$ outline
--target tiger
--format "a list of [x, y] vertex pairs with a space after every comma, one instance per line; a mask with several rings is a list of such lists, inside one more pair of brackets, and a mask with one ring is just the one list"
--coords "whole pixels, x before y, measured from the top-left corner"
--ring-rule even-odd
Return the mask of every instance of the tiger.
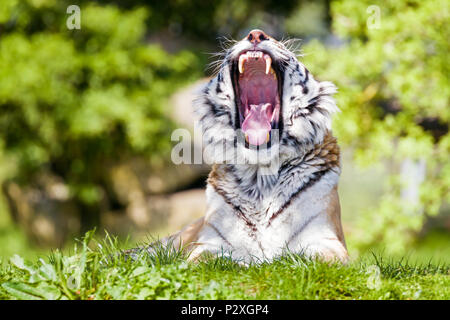
[[[206, 192], [207, 210], [205, 215], [174, 234], [161, 240], [163, 244], [188, 252], [190, 261], [196, 261], [206, 255], [226, 255], [245, 264], [257, 261], [271, 261], [287, 252], [295, 253], [308, 258], [346, 264], [349, 259], [342, 226], [338, 190], [338, 182], [340, 174], [340, 150], [331, 128], [331, 116], [339, 110], [332, 96], [338, 91], [332, 82], [315, 80], [311, 73], [297, 58], [297, 54], [284, 42], [277, 40], [256, 28], [240, 41], [236, 41], [225, 50], [215, 75], [203, 88], [194, 102], [194, 110], [201, 128], [205, 157], [213, 165], [207, 180]], [[145, 248], [151, 252], [152, 245]]]

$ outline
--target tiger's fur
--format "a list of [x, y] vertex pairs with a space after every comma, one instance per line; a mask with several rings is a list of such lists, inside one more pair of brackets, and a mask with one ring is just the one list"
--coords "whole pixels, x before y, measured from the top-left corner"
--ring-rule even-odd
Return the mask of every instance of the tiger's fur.
[[[203, 144], [212, 151], [205, 150], [205, 157], [214, 164], [208, 179], [206, 191], [208, 209], [206, 215], [164, 241], [190, 251], [190, 259], [197, 259], [205, 253], [228, 254], [237, 260], [248, 262], [258, 260], [269, 260], [282, 254], [285, 249], [311, 257], [347, 262], [348, 256], [340, 219], [340, 208], [337, 188], [340, 171], [340, 155], [337, 143], [331, 132], [331, 117], [338, 109], [332, 96], [337, 91], [333, 83], [317, 81], [291, 51], [282, 43], [270, 38], [259, 43], [259, 48], [271, 53], [283, 73], [282, 100], [280, 116], [283, 126], [275, 152], [248, 149], [242, 144], [236, 144], [236, 117], [235, 93], [232, 82], [232, 62], [241, 51], [251, 48], [250, 42], [245, 39], [236, 43], [227, 51], [216, 76], [207, 84], [195, 103], [195, 109], [203, 131]], [[210, 147], [226, 145], [234, 152], [220, 153], [221, 148]], [[233, 163], [238, 152], [244, 161], [239, 164]]]

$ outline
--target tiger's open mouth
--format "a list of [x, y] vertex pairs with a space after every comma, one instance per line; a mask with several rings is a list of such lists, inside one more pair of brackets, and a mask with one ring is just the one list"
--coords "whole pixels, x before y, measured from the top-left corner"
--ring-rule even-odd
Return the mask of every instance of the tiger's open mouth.
[[268, 148], [272, 145], [272, 138], [274, 130], [281, 130], [282, 124], [280, 120], [281, 108], [282, 86], [282, 76], [281, 71], [276, 61], [274, 61], [270, 54], [266, 52], [257, 50], [248, 50], [240, 53], [237, 59], [232, 63], [233, 84], [236, 98], [236, 129], [241, 129], [245, 137], [246, 147], [253, 146], [259, 148], [265, 146]]

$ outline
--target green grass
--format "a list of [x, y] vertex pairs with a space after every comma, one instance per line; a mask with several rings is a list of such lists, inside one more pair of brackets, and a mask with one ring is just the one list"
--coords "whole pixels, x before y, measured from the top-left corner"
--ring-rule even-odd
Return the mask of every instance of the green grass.
[[346, 266], [326, 264], [318, 261], [308, 260], [294, 254], [288, 254], [270, 263], [253, 264], [247, 267], [238, 264], [225, 257], [211, 258], [199, 263], [188, 263], [185, 256], [179, 252], [160, 249], [154, 255], [143, 254], [136, 260], [128, 259], [115, 255], [125, 244], [120, 245], [119, 240], [109, 237], [99, 242], [93, 240], [91, 231], [70, 253], [63, 254], [59, 251], [54, 251], [47, 257], [34, 262], [25, 261], [19, 256], [14, 256], [7, 261], [2, 261], [0, 267], [0, 299], [7, 299], [450, 299], [450, 265], [445, 263], [423, 263], [411, 262], [404, 259], [387, 258], [376, 254], [362, 257]]

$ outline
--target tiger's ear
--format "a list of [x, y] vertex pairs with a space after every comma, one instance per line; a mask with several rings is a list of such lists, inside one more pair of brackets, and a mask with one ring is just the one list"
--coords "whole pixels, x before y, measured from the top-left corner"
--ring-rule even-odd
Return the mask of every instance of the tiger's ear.
[[316, 107], [331, 115], [335, 113], [340, 111], [336, 104], [335, 100], [333, 96], [337, 91], [337, 87], [333, 83], [329, 81], [319, 82], [319, 91], [317, 97]]
[[322, 94], [328, 95], [332, 95], [336, 93], [337, 91], [337, 87], [332, 82], [328, 81], [321, 81], [323, 82], [319, 82], [319, 92]]
[[284, 98], [285, 106], [285, 128], [289, 135], [296, 138], [298, 142], [312, 144], [320, 143], [331, 128], [331, 115], [339, 111], [332, 94], [337, 93], [337, 88], [332, 82], [326, 81], [321, 82], [315, 79], [303, 65], [299, 62], [299, 67], [295, 67], [292, 77], [285, 79], [291, 83], [291, 88], [285, 88], [286, 95]]
[[337, 87], [332, 82], [326, 81], [321, 82], [315, 79], [305, 67], [299, 62], [298, 66], [295, 70], [294, 74], [286, 81], [289, 81], [287, 89], [285, 86], [285, 96], [284, 98], [287, 120], [293, 120], [299, 117], [309, 117], [318, 112], [325, 117], [331, 117], [332, 114], [339, 111], [334, 99], [333, 96], [337, 91]]

